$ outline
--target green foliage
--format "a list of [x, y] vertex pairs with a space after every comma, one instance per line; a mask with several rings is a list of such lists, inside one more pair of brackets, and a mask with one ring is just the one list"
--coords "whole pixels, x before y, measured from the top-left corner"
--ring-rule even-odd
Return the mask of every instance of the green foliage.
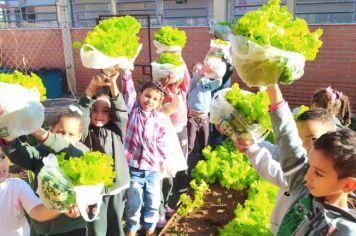
[[115, 177], [115, 173], [113, 167], [114, 162], [111, 157], [103, 153], [97, 152], [86, 152], [83, 156], [79, 158], [75, 157], [70, 157], [68, 160], [64, 159], [65, 155], [64, 153], [57, 156], [59, 166], [63, 172], [71, 181], [74, 186], [83, 185], [95, 185], [103, 182], [105, 186], [111, 186]]
[[169, 26], [164, 26], [160, 28], [160, 30], [154, 33], [154, 40], [155, 40], [167, 46], [178, 46], [182, 48], [185, 46], [187, 38], [185, 32], [176, 28]]
[[203, 181], [205, 180], [201, 180], [199, 184], [197, 182], [194, 178], [190, 183], [191, 188], [194, 190], [194, 199], [193, 201], [189, 195], [185, 193], [181, 194], [180, 199], [181, 205], [177, 211], [179, 215], [185, 216], [192, 212], [194, 209], [202, 206], [204, 202], [203, 198], [204, 198], [205, 193], [209, 192], [210, 190], [208, 185]]
[[229, 44], [229, 41], [219, 39], [218, 37], [217, 39], [212, 40], [217, 44], [222, 45], [224, 45], [225, 46]]
[[268, 130], [272, 130], [272, 127], [270, 119], [268, 107], [269, 101], [267, 93], [263, 91], [260, 91], [256, 93], [251, 93], [247, 94], [242, 91], [237, 83], [235, 83], [230, 91], [225, 95], [225, 99], [236, 109], [238, 113], [242, 114], [248, 120], [253, 123], [257, 123]]
[[[104, 54], [110, 57], [121, 57], [119, 56], [128, 57], [129, 59], [133, 59], [137, 53], [138, 48], [140, 44], [139, 42], [139, 38], [137, 35], [141, 28], [140, 24], [134, 17], [130, 16], [126, 16], [122, 17], [114, 17], [100, 21], [100, 23], [92, 30], [88, 32], [84, 40], [84, 43], [89, 44], [93, 46], [98, 50]], [[80, 42], [77, 41], [73, 43], [73, 47], [77, 48], [82, 46]], [[90, 51], [90, 48], [86, 48], [84, 49]]]
[[231, 27], [232, 25], [233, 24], [229, 21], [220, 21], [215, 24], [220, 25], [227, 26]]
[[29, 89], [35, 87], [37, 88], [39, 93], [40, 93], [40, 101], [42, 101], [46, 100], [46, 89], [43, 84], [41, 78], [34, 73], [31, 73], [31, 75], [26, 75], [18, 71], [13, 72], [15, 73], [10, 74], [0, 73], [0, 82], [12, 84], [18, 84]]
[[224, 187], [228, 189], [232, 189], [239, 190], [246, 189], [254, 180], [259, 179], [255, 171], [245, 156], [237, 150], [231, 140], [226, 140], [213, 151], [209, 145], [203, 149], [203, 154], [206, 160], [199, 161], [196, 166], [192, 171], [192, 177], [198, 181], [204, 181], [209, 184], [212, 184], [218, 182]]
[[307, 106], [303, 105], [300, 106], [296, 108], [296, 112], [293, 114], [294, 118], [294, 120], [297, 120], [300, 115], [309, 110], [311, 109]]
[[306, 21], [300, 18], [293, 19], [293, 15], [288, 10], [286, 6], [280, 6], [280, 0], [269, 0], [267, 4], [262, 6], [261, 8], [255, 11], [250, 11], [244, 14], [244, 16], [239, 19], [233, 27], [234, 34], [244, 36], [260, 45], [270, 45], [283, 50], [298, 52], [304, 55], [307, 60], [314, 60], [318, 51], [323, 42], [319, 39], [323, 32], [323, 30], [319, 28], [312, 33], [310, 33]]
[[172, 64], [176, 66], [180, 66], [184, 63], [179, 54], [166, 52], [161, 54], [160, 55], [156, 61], [159, 64]]
[[263, 180], [255, 180], [250, 186], [248, 194], [248, 198], [245, 202], [244, 206], [240, 205], [240, 204], [236, 207], [235, 212], [236, 217], [226, 225], [220, 230], [220, 235], [226, 236], [233, 235], [249, 236], [260, 235], [267, 236], [272, 235], [269, 229], [269, 220], [274, 206], [278, 191], [277, 187]]

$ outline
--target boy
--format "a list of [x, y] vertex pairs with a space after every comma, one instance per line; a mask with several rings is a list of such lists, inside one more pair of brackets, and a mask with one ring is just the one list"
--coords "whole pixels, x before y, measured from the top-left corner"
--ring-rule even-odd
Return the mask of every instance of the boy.
[[125, 142], [125, 149], [131, 177], [130, 187], [127, 192], [127, 199], [126, 214], [128, 235], [135, 235], [140, 225], [140, 215], [141, 208], [144, 204], [144, 227], [146, 231], [146, 235], [154, 235], [155, 228], [159, 218], [158, 208], [160, 204], [160, 195], [161, 191], [160, 184], [160, 174], [163, 169], [163, 163], [169, 153], [167, 149], [166, 138], [166, 131], [163, 123], [164, 114], [156, 111], [160, 104], [164, 96], [164, 92], [160, 85], [150, 81], [144, 84], [137, 97], [130, 71], [126, 70], [121, 78], [122, 82], [122, 89], [128, 109], [128, 118]]
[[[289, 195], [287, 182], [279, 163], [278, 150], [276, 146], [268, 142], [264, 142], [253, 144], [249, 141], [243, 140], [239, 140], [235, 142], [235, 146], [248, 157], [250, 161], [260, 176], [261, 176], [271, 183], [281, 188], [277, 197], [275, 209], [274, 208], [270, 218], [271, 227], [270, 228], [272, 233], [276, 234], [283, 217], [289, 205]], [[323, 134], [329, 131], [335, 131], [333, 116], [326, 110], [322, 108], [314, 108], [316, 109], [308, 110], [299, 116], [297, 122], [299, 136], [303, 141], [303, 146], [307, 152], [311, 149], [314, 141]]]
[[355, 198], [352, 193], [356, 188], [356, 133], [348, 129], [344, 129], [324, 134], [315, 141], [313, 147], [309, 152], [308, 165], [305, 151], [302, 146], [302, 142], [298, 136], [298, 131], [287, 103], [283, 99], [283, 97], [278, 85], [272, 85], [267, 88], [270, 101], [270, 114], [278, 146], [281, 167], [286, 177], [291, 195], [290, 200], [290, 207], [283, 219], [277, 235], [353, 235], [356, 231], [356, 221]]

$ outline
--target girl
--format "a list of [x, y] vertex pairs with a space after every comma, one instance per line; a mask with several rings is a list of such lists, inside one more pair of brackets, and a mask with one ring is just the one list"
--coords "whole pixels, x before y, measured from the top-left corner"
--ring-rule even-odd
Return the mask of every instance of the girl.
[[[33, 219], [39, 222], [54, 219], [60, 215], [59, 211], [50, 210], [45, 207], [26, 182], [17, 178], [7, 178], [9, 171], [9, 162], [1, 147], [0, 150], [0, 209], [1, 213], [0, 218], [0, 223], [1, 235], [14, 236], [30, 236], [30, 230], [28, 222], [25, 216], [24, 211]], [[76, 209], [72, 209], [67, 215], [70, 217], [78, 217], [79, 213]]]
[[329, 87], [317, 90], [313, 96], [312, 103], [312, 107], [321, 107], [326, 109], [332, 113], [335, 118], [335, 124], [337, 128], [348, 127], [351, 123], [351, 110], [350, 105], [349, 98], [341, 92], [333, 89], [329, 85]]
[[[33, 133], [33, 135], [39, 142], [36, 146], [30, 146], [29, 144], [21, 142], [19, 138], [12, 140], [1, 140], [0, 144], [11, 162], [23, 168], [34, 172], [35, 177], [32, 183], [34, 191], [37, 189], [37, 176], [43, 166], [42, 159], [52, 153], [58, 154], [64, 152], [67, 157], [72, 156], [82, 156], [83, 152], [78, 148], [74, 146], [78, 144], [82, 131], [80, 128], [83, 123], [81, 116], [74, 111], [69, 110], [61, 113], [55, 123], [53, 123], [52, 130], [55, 133], [48, 132], [42, 128]], [[86, 223], [83, 218], [70, 219], [67, 215], [62, 214], [58, 217], [48, 221], [40, 222], [34, 219], [31, 219], [31, 227], [37, 234], [42, 235], [71, 236], [86, 236]]]
[[[113, 187], [105, 190], [106, 197], [104, 196], [98, 219], [88, 224], [89, 235], [103, 236], [110, 235], [124, 235], [123, 227], [121, 223], [125, 204], [124, 197], [125, 189], [129, 187], [130, 179], [129, 172], [124, 149], [124, 139], [127, 121], [127, 110], [125, 102], [121, 93], [120, 94], [116, 84], [116, 80], [119, 74], [114, 68], [112, 77], [105, 74], [101, 74], [93, 77], [89, 85], [86, 90], [85, 94], [80, 100], [79, 104], [85, 120], [85, 127], [83, 137], [84, 143], [92, 150], [106, 153], [114, 159], [114, 166], [116, 174], [116, 179]], [[102, 93], [96, 96], [95, 94], [99, 88], [107, 87], [108, 85], [110, 89], [110, 96], [106, 94]]]

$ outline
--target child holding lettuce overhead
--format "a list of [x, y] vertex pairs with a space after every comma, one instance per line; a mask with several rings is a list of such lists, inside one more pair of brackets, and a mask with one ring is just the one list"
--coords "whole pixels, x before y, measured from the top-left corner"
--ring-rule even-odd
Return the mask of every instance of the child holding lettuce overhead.
[[[119, 91], [116, 82], [119, 72], [119, 68], [115, 67], [111, 72], [110, 76], [106, 74], [102, 73], [93, 77], [79, 103], [80, 108], [83, 113], [83, 117], [85, 121], [84, 133], [82, 138], [87, 146], [93, 151], [99, 151], [105, 153], [114, 159], [114, 167], [116, 174], [116, 178], [113, 186], [105, 189], [105, 191], [98, 219], [88, 224], [88, 231], [89, 235], [124, 235], [123, 227], [121, 223], [125, 205], [124, 195], [125, 191], [129, 186], [130, 180], [129, 172], [124, 150], [124, 141], [127, 119], [127, 108], [123, 96]], [[110, 90], [109, 95], [102, 92], [97, 94], [98, 90], [108, 86]]]

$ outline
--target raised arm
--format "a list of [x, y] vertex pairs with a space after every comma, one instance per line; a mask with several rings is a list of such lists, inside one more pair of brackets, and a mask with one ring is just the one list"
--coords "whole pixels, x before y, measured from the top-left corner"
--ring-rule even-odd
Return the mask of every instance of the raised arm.
[[276, 141], [278, 145], [280, 164], [288, 183], [291, 194], [304, 186], [304, 177], [306, 170], [305, 166], [306, 158], [306, 154], [304, 149], [302, 146], [302, 142], [298, 135], [297, 127], [292, 114], [287, 103], [284, 100], [278, 85], [272, 85], [267, 88], [267, 92], [270, 100], [270, 114], [273, 127], [276, 137]]
[[132, 79], [132, 74], [130, 70], [124, 70], [121, 77], [122, 91], [128, 110], [129, 111], [131, 110], [135, 102], [137, 94], [135, 89], [133, 80]]

